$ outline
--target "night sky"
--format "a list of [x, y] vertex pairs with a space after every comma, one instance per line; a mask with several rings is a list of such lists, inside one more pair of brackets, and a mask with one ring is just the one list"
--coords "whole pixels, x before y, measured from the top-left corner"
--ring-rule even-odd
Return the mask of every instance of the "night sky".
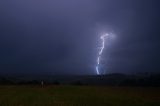
[[96, 73], [95, 69], [98, 50], [101, 42], [99, 38], [102, 33], [107, 33], [111, 32], [115, 35], [113, 39], [107, 40], [103, 53], [101, 67], [107, 73], [130, 73], [153, 72], [160, 72], [160, 11], [159, 0], [1, 0], [0, 3], [0, 73], [16, 74], [48, 74], [57, 75], [62, 74], [77, 75], [89, 75], [87, 74], [95, 75]]

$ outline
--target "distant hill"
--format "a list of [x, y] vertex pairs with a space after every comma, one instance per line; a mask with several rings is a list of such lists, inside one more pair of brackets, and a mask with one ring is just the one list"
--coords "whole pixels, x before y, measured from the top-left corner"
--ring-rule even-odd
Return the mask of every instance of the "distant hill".
[[19, 76], [1, 76], [0, 79], [0, 83], [1, 85], [12, 84], [19, 84], [17, 85], [26, 84], [40, 84], [43, 80], [46, 85], [49, 84], [53, 84], [57, 85], [61, 84], [68, 85], [93, 85], [110, 86], [160, 86], [160, 74], [148, 74], [132, 75], [128, 75], [124, 74], [114, 73], [115, 74], [110, 74], [97, 76], [91, 75], [77, 76], [69, 76], [65, 75], [61, 76], [53, 76], [49, 75], [41, 76], [29, 76], [25, 75]]

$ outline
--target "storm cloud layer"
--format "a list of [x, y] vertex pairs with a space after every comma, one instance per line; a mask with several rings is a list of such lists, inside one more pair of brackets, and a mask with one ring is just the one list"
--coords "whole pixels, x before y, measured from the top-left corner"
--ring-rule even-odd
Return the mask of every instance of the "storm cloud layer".
[[32, 73], [67, 74], [96, 74], [95, 70], [97, 51], [98, 53], [99, 38], [99, 34], [109, 31], [113, 32], [116, 36], [114, 41], [110, 45], [108, 41], [108, 47], [104, 50], [103, 59], [103, 66], [107, 73], [112, 73], [116, 72], [120, 73], [147, 72], [158, 72], [160, 68], [160, 49], [159, 51], [160, 45], [159, 41], [160, 37], [159, 22], [160, 15], [159, 14], [158, 0], [12, 0], [8, 1], [0, 1], [0, 73]]

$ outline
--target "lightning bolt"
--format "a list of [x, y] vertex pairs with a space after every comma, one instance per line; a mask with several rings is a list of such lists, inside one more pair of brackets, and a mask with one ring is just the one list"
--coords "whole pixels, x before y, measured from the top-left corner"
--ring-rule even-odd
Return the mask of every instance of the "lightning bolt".
[[97, 61], [96, 70], [97, 75], [100, 75], [100, 71], [99, 68], [100, 62], [104, 48], [105, 48], [105, 40], [107, 36], [108, 38], [109, 34], [107, 34], [109, 33], [105, 34], [101, 36], [100, 37], [102, 44], [98, 53]]

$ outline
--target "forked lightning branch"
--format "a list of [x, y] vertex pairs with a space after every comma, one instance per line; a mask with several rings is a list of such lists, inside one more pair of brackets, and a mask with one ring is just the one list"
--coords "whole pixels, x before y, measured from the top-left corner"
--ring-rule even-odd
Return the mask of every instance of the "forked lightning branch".
[[105, 43], [106, 39], [108, 39], [110, 35], [110, 34], [107, 33], [101, 36], [100, 37], [101, 45], [99, 50], [98, 53], [97, 61], [96, 70], [97, 75], [100, 75], [101, 74], [100, 70], [101, 72], [100, 68], [101, 60], [104, 48], [105, 48]]

